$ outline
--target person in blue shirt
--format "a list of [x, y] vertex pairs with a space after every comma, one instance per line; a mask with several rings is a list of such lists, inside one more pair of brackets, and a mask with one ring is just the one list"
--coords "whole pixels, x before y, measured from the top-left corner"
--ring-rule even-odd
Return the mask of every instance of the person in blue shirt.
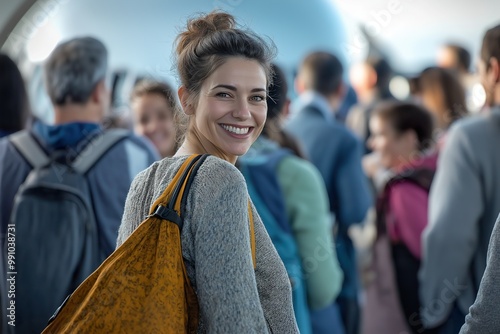
[[358, 300], [358, 292], [359, 288], [354, 246], [348, 234], [349, 227], [353, 224], [362, 222], [368, 210], [372, 203], [371, 192], [368, 181], [362, 170], [361, 161], [363, 150], [362, 143], [342, 124], [335, 119], [335, 112], [341, 105], [345, 90], [342, 79], [343, 71], [342, 63], [333, 55], [325, 52], [315, 52], [308, 55], [301, 64], [296, 82], [296, 88], [299, 94], [299, 99], [296, 105], [296, 112], [286, 125], [286, 129], [301, 142], [307, 156], [320, 172], [325, 183], [329, 197], [331, 214], [335, 217], [337, 231], [336, 236], [337, 253], [340, 265], [344, 273], [344, 280], [341, 292], [337, 300], [340, 307], [346, 333], [355, 334], [359, 333], [360, 311]]

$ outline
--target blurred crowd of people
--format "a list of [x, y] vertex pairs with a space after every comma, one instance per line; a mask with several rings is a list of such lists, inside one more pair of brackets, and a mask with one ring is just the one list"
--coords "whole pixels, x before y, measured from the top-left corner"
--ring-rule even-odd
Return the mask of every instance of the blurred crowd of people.
[[[337, 55], [317, 50], [305, 56], [299, 65], [294, 85], [298, 98], [292, 103], [288, 96], [287, 75], [274, 63], [274, 80], [267, 94], [267, 122], [262, 133], [242, 159], [240, 168], [257, 156], [267, 156], [272, 152], [283, 152], [275, 170], [286, 221], [299, 261], [303, 295], [293, 295], [297, 323], [301, 333], [389, 334], [410, 333], [499, 333], [500, 327], [497, 316], [500, 304], [495, 295], [500, 289], [494, 284], [500, 275], [497, 265], [500, 233], [492, 235], [500, 210], [500, 55], [500, 25], [485, 32], [478, 58], [477, 73], [471, 74], [471, 54], [460, 45], [446, 44], [437, 53], [436, 63], [409, 79], [411, 95], [403, 102], [392, 95], [388, 85], [393, 74], [390, 62], [380, 54], [369, 54], [364, 61], [346, 69]], [[31, 114], [23, 78], [14, 61], [4, 54], [0, 55], [0, 181], [0, 205], [1, 247], [5, 249], [7, 231], [18, 190], [33, 168], [10, 140], [12, 135], [27, 130], [48, 154], [63, 150], [77, 156], [95, 134], [106, 131], [101, 123], [110, 105], [110, 89], [105, 79], [108, 70], [106, 48], [98, 39], [88, 37], [70, 40], [58, 45], [44, 65], [46, 89], [54, 107], [55, 124], [45, 124]], [[108, 255], [114, 250], [127, 194], [133, 178], [156, 161], [173, 156], [179, 148], [183, 129], [176, 125], [181, 107], [177, 91], [169, 83], [153, 78], [144, 78], [137, 81], [130, 95], [130, 123], [130, 132], [106, 153], [87, 175], [102, 248]], [[363, 253], [367, 258], [362, 261], [351, 232], [354, 225], [363, 230], [371, 225], [376, 232]], [[482, 83], [487, 99], [479, 112], [473, 107], [472, 85]], [[356, 99], [341, 118], [339, 114], [348, 90], [355, 91]], [[260, 204], [252, 197], [265, 226], [264, 201]], [[1, 295], [5, 300], [6, 291], [2, 285]]]

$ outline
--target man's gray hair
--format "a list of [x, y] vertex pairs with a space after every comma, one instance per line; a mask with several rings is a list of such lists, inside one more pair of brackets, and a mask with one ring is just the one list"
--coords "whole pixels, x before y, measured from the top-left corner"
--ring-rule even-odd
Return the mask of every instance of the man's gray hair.
[[107, 58], [108, 56], [106, 48], [102, 42], [92, 37], [81, 37], [72, 39], [58, 45], [53, 51], [46, 62], [44, 69], [46, 89], [54, 105], [63, 105], [69, 103], [77, 103], [82, 104], [88, 101], [95, 87], [100, 81], [105, 79], [107, 71]]

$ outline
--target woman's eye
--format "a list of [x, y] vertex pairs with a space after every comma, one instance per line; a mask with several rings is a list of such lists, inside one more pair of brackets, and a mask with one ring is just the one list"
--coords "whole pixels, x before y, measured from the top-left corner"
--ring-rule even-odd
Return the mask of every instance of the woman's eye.
[[221, 92], [216, 94], [218, 95], [216, 96], [224, 98], [229, 98], [231, 97], [230, 94], [223, 92]]
[[265, 101], [266, 97], [261, 95], [255, 95], [257, 96], [253, 96], [250, 98], [254, 101], [258, 102]]

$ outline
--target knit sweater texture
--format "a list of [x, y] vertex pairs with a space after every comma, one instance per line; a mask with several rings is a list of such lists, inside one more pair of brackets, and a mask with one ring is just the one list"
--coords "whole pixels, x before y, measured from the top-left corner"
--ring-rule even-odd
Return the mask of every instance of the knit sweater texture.
[[[249, 196], [243, 176], [232, 164], [210, 155], [205, 161], [198, 171], [188, 195], [181, 238], [182, 252], [188, 276], [198, 297], [200, 312], [200, 322], [198, 333], [298, 333], [292, 305], [290, 283], [285, 269], [252, 203], [252, 209], [254, 220], [256, 247], [256, 267], [254, 271], [251, 254], [248, 209]], [[118, 246], [124, 242], [144, 219], [155, 199], [159, 197], [187, 157], [183, 156], [163, 159], [138, 175], [132, 183], [126, 202], [125, 209], [117, 241]]]

